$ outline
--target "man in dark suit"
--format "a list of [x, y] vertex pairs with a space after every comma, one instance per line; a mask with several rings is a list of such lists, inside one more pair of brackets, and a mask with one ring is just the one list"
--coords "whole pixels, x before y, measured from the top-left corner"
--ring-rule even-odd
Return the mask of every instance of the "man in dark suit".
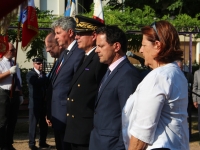
[[29, 107], [28, 105], [29, 111], [29, 148], [32, 150], [34, 150], [39, 149], [35, 146], [35, 142], [37, 125], [39, 122], [40, 136], [39, 145], [41, 148], [45, 148], [50, 147], [48, 146], [50, 145], [46, 144], [46, 140], [48, 128], [48, 126], [45, 119], [46, 111], [45, 112], [46, 106], [46, 102], [45, 104], [44, 98], [46, 86], [45, 87], [46, 78], [46, 74], [42, 71], [43, 67], [43, 60], [40, 58], [35, 58], [31, 61], [33, 61], [33, 66], [34, 68], [27, 73], [26, 77], [28, 85], [29, 91]]
[[[83, 63], [77, 71], [74, 76], [71, 83], [67, 100], [67, 123], [65, 133], [65, 141], [71, 144], [72, 150], [89, 150], [89, 143], [90, 133], [93, 128], [94, 105], [96, 96], [98, 92], [98, 88], [101, 80], [107, 69], [107, 65], [99, 63], [99, 56], [95, 53], [96, 45], [96, 35], [95, 31], [97, 27], [105, 25], [91, 18], [86, 17], [78, 15], [75, 16], [77, 23], [75, 30], [76, 34], [76, 39], [78, 43], [78, 47], [84, 50], [86, 58]], [[83, 27], [83, 23], [85, 26]]]
[[115, 26], [104, 26], [106, 27], [101, 27], [96, 30], [97, 35], [97, 39], [96, 43], [97, 47], [95, 51], [98, 55], [101, 63], [108, 64], [108, 69], [101, 82], [97, 98], [95, 104], [94, 123], [94, 127], [91, 133], [89, 149], [92, 150], [124, 150], [125, 148], [122, 137], [122, 122], [121, 118], [122, 110], [128, 97], [134, 92], [140, 80], [139, 76], [138, 71], [128, 60], [126, 56], [127, 46], [127, 41], [125, 33], [122, 30]]
[[64, 137], [67, 119], [66, 114], [67, 114], [67, 110], [66, 108], [67, 102], [66, 98], [68, 97], [69, 87], [71, 81], [73, 76], [77, 69], [80, 65], [81, 61], [83, 58], [84, 54], [83, 50], [79, 49], [77, 43], [75, 39], [75, 35], [74, 31], [76, 26], [76, 24], [75, 20], [71, 17], [62, 17], [57, 20], [53, 22], [52, 27], [55, 32], [55, 38], [57, 41], [59, 46], [60, 46], [65, 49], [61, 54], [58, 59], [58, 63], [57, 64], [53, 75], [51, 79], [52, 93], [52, 97], [51, 99], [47, 99], [51, 104], [51, 111], [47, 111], [52, 113], [48, 115], [48, 118], [51, 122], [55, 133], [55, 137], [56, 147], [59, 150], [66, 150], [70, 149], [68, 144], [67, 143], [63, 141]]

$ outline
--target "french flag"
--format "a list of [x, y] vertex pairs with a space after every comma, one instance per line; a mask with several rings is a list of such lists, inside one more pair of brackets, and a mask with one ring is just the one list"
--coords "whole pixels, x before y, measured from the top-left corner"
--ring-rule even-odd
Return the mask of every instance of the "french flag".
[[20, 11], [19, 21], [23, 24], [22, 31], [22, 50], [24, 50], [24, 52], [31, 43], [38, 35], [39, 30], [38, 29], [38, 25], [37, 16], [35, 8], [34, 0], [28, 0], [28, 6], [27, 3], [23, 3], [20, 8], [21, 13]]
[[99, 21], [100, 22], [105, 24], [104, 17], [103, 13], [102, 4], [101, 0], [95, 0], [94, 10], [93, 17], [95, 19]]

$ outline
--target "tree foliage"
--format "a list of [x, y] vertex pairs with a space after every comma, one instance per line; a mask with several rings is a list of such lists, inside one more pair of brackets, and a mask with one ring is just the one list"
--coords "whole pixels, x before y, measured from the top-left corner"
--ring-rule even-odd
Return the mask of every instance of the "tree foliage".
[[119, 1], [117, 0], [109, 0], [107, 4], [110, 6], [113, 6], [113, 9], [119, 9], [123, 10], [124, 7], [129, 7], [133, 10], [137, 8], [142, 9], [143, 9], [144, 5], [147, 5], [154, 9], [157, 17], [161, 17], [167, 14], [168, 14], [171, 16], [175, 16], [181, 14], [186, 14], [192, 17], [195, 17], [196, 15], [196, 14], [200, 13], [199, 7], [200, 5], [200, 0], [123, 0], [124, 3], [119, 3]]
[[[44, 40], [46, 36], [50, 31], [50, 30], [46, 28], [49, 28], [52, 22], [52, 21], [56, 19], [57, 18], [52, 15], [52, 11], [46, 10], [48, 11], [43, 11], [36, 8], [36, 11], [38, 19], [38, 24], [39, 28], [44, 28], [43, 30], [39, 30], [39, 32], [38, 37], [33, 40], [30, 46], [30, 49], [27, 50], [26, 57], [28, 61], [30, 61], [32, 57], [39, 57], [44, 58]], [[14, 29], [16, 30], [8, 30], [8, 33], [10, 41], [15, 42], [17, 38], [17, 34], [18, 34], [17, 28]], [[11, 26], [16, 27], [18, 26], [18, 22], [16, 21], [14, 22], [12, 22]], [[20, 29], [19, 38], [19, 42], [21, 42], [22, 38], [21, 40], [22, 31]], [[17, 18], [16, 19], [17, 21]]]
[[[172, 18], [170, 14], [166, 14], [160, 17], [158, 17], [155, 10], [149, 6], [145, 5], [141, 10], [140, 8], [132, 9], [131, 7], [127, 7], [122, 10], [120, 9], [113, 9], [113, 6], [106, 6], [103, 8], [105, 23], [108, 25], [117, 25], [123, 30], [127, 33], [127, 35], [129, 43], [129, 49], [137, 51], [141, 44], [141, 35], [137, 33], [143, 26], [152, 24], [153, 22], [161, 20], [166, 20], [173, 24], [179, 32], [199, 32], [200, 22], [198, 18], [200, 14], [196, 14], [196, 16], [192, 17], [186, 14], [179, 14], [174, 18]], [[91, 5], [91, 12], [83, 14], [84, 15], [90, 17], [91, 17], [93, 13], [93, 9], [94, 5]]]

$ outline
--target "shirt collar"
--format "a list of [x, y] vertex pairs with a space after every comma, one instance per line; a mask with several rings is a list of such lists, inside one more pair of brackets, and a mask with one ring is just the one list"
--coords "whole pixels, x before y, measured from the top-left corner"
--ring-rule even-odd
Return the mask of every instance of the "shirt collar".
[[96, 45], [95, 47], [90, 50], [90, 51], [85, 54], [86, 55], [88, 56], [95, 48], [96, 50]]
[[10, 61], [9, 59], [4, 56], [3, 55], [3, 60]]
[[40, 74], [40, 71], [35, 68], [33, 69], [38, 73], [36, 74]]
[[109, 67], [109, 68], [111, 72], [117, 67], [119, 63], [123, 61], [126, 57], [125, 54], [124, 56], [120, 58], [116, 61], [112, 63]]
[[68, 46], [67, 50], [69, 50], [70, 51], [76, 42], [76, 40], [75, 40]]

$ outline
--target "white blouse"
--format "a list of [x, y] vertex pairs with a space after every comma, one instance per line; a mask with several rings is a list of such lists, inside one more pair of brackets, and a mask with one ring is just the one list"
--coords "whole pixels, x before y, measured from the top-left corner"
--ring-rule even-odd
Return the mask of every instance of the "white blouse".
[[122, 114], [122, 128], [123, 138], [126, 149], [128, 149], [129, 141], [132, 135], [137, 138], [149, 144], [147, 150], [155, 148], [168, 148], [174, 150], [189, 150], [189, 133], [187, 119], [188, 92], [187, 81], [184, 75], [175, 63], [171, 63], [164, 66], [156, 68], [148, 74], [138, 86], [134, 94], [129, 97], [123, 109]]

